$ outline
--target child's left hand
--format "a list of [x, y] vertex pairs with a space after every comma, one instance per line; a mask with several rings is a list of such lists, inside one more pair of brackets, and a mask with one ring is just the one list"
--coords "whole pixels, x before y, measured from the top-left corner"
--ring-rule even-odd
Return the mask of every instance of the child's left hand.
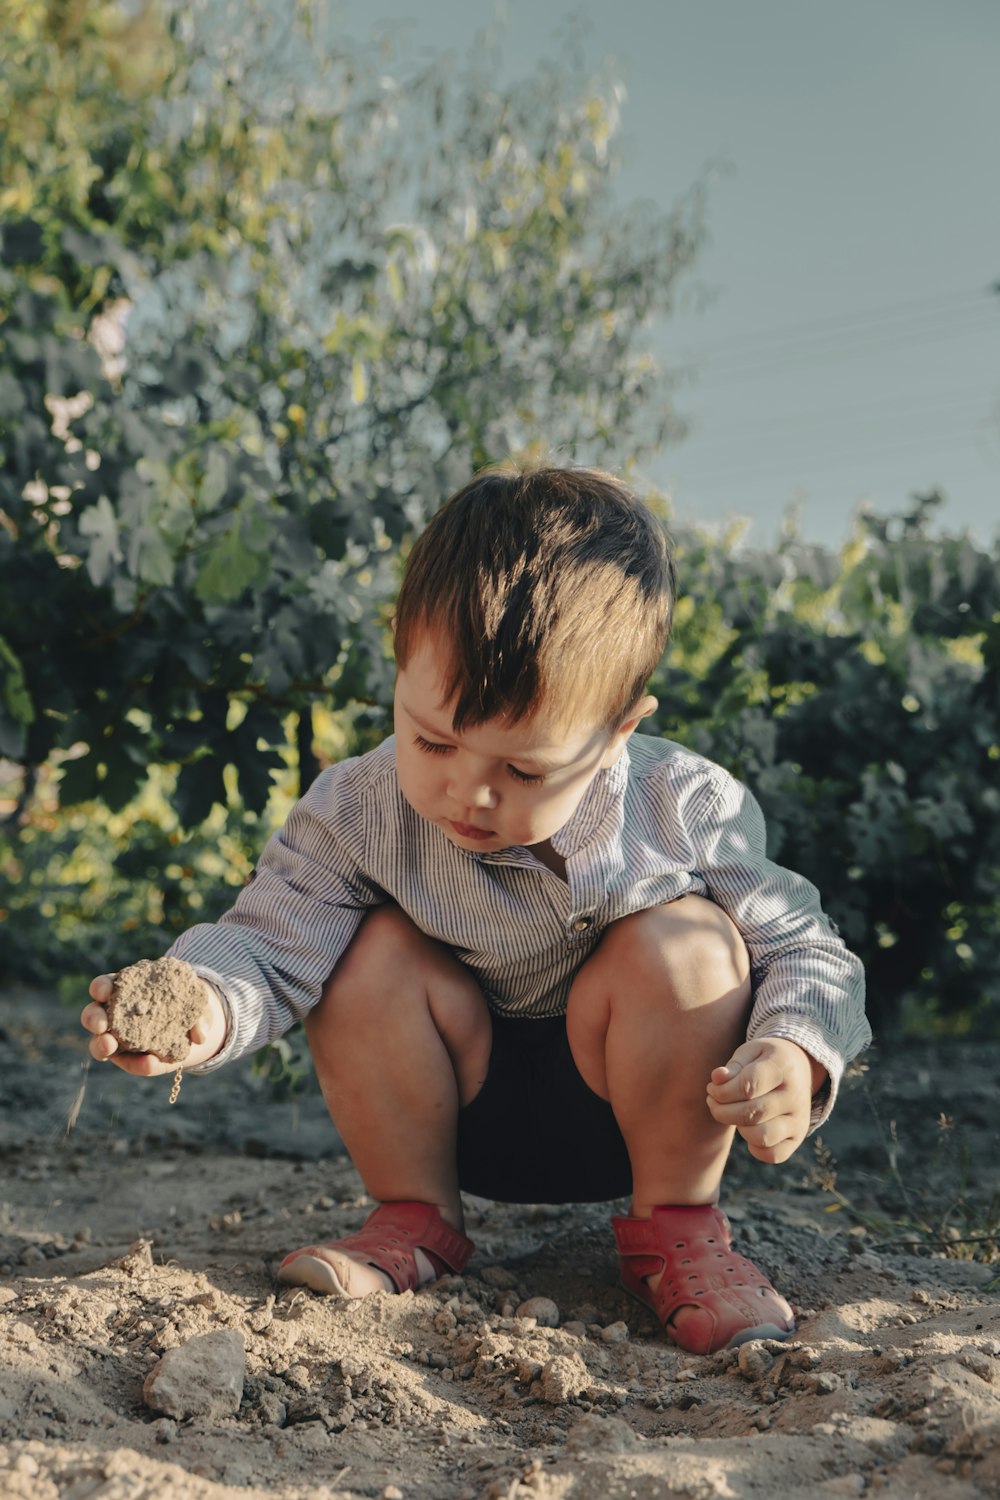
[[718, 1123], [735, 1127], [755, 1159], [772, 1164], [786, 1161], [804, 1140], [810, 1126], [813, 1095], [820, 1089], [827, 1076], [825, 1069], [795, 1043], [781, 1038], [765, 1038], [738, 1046], [727, 1065], [714, 1069], [708, 1087], [708, 1109]]

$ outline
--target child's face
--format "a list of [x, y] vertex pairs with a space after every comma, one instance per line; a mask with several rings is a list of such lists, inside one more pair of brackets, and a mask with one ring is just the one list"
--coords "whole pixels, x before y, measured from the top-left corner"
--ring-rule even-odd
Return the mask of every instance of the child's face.
[[456, 734], [449, 705], [441, 701], [443, 673], [448, 661], [431, 631], [425, 632], [397, 677], [395, 696], [396, 768], [403, 795], [418, 814], [439, 827], [460, 848], [490, 853], [514, 845], [535, 845], [548, 839], [570, 819], [598, 771], [618, 759], [628, 735], [587, 724], [558, 730], [542, 708], [532, 719], [511, 725], [496, 719]]

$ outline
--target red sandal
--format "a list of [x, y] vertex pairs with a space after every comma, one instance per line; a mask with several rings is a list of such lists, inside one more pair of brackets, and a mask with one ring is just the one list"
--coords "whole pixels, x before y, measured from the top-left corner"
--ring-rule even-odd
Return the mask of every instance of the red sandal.
[[[733, 1251], [730, 1224], [720, 1208], [709, 1206], [654, 1206], [651, 1218], [613, 1217], [612, 1224], [621, 1260], [621, 1279], [627, 1291], [655, 1312], [670, 1339], [689, 1353], [704, 1355], [757, 1338], [785, 1339], [795, 1330], [792, 1308], [751, 1262]], [[694, 1308], [697, 1313], [684, 1318], [680, 1331], [674, 1328], [672, 1319], [681, 1308]], [[653, 1292], [646, 1279], [662, 1270], [663, 1276]]]
[[400, 1201], [381, 1204], [371, 1213], [359, 1231], [324, 1244], [304, 1247], [285, 1257], [276, 1273], [279, 1281], [342, 1297], [356, 1297], [365, 1293], [351, 1290], [351, 1263], [373, 1266], [390, 1278], [397, 1292], [416, 1289], [421, 1281], [415, 1251], [422, 1250], [439, 1275], [462, 1271], [473, 1253], [474, 1243], [444, 1220], [436, 1206], [418, 1202]]

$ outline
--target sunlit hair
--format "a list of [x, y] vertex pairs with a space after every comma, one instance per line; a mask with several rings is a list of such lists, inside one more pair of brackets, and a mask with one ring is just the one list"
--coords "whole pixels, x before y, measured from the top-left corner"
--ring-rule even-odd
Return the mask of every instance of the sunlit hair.
[[663, 654], [669, 638], [675, 588], [673, 566], [661, 524], [624, 483], [608, 473], [584, 468], [523, 468], [510, 464], [482, 471], [436, 513], [411, 550], [397, 604], [395, 638], [396, 663], [404, 668], [424, 629], [432, 631], [451, 663], [442, 686], [442, 703], [453, 703], [456, 732], [501, 717], [515, 723], [532, 717], [542, 705], [560, 727], [584, 721], [614, 730], [626, 719]]

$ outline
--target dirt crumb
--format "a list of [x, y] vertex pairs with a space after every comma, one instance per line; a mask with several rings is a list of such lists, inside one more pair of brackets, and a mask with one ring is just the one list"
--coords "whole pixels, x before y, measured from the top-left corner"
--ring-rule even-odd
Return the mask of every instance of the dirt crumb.
[[192, 967], [179, 959], [166, 957], [158, 960], [142, 960], [118, 972], [114, 980], [112, 997], [107, 1006], [109, 1029], [124, 1051], [155, 1054], [167, 1063], [183, 1062], [190, 1050], [189, 1031], [205, 1009], [204, 984]]

